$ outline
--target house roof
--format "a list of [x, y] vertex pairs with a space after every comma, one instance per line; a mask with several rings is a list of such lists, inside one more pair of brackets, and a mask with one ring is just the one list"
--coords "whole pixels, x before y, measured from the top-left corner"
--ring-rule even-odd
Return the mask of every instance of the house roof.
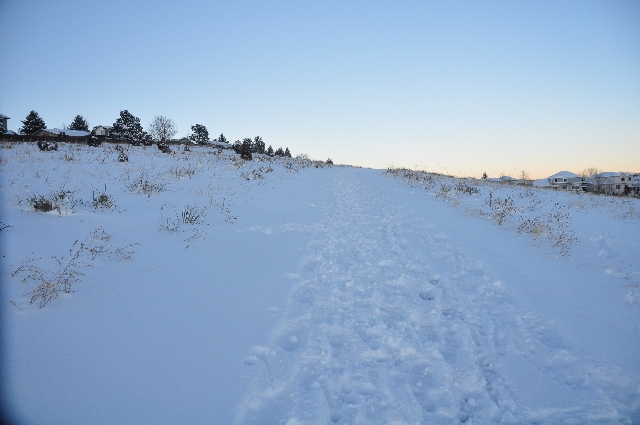
[[617, 177], [623, 175], [630, 175], [630, 173], [620, 172], [601, 172], [603, 173], [594, 174], [589, 177], [592, 178], [601, 177], [605, 178], [612, 177]]
[[67, 136], [76, 137], [82, 137], [90, 135], [90, 132], [87, 131], [77, 130], [62, 129], [56, 128], [47, 128], [42, 130], [44, 130], [44, 131], [55, 134], [59, 134], [64, 132]]
[[580, 176], [576, 174], [569, 171], [561, 171], [549, 177], [548, 179], [563, 178], [576, 178], [580, 177]]

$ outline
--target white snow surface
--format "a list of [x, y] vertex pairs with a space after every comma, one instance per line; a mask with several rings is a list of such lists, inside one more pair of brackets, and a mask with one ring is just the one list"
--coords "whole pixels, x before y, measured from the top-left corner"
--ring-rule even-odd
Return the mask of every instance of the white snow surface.
[[[196, 147], [167, 156], [154, 147], [126, 147], [129, 161], [120, 163], [114, 146], [60, 145], [59, 151], [45, 152], [26, 144], [3, 144], [0, 150], [1, 198], [3, 382], [4, 410], [17, 423], [42, 424], [182, 423], [251, 424], [473, 424], [640, 423], [640, 205], [639, 200], [571, 193], [398, 170], [390, 172], [341, 166], [323, 167], [306, 159], [270, 159], [256, 154], [254, 161], [241, 161], [230, 151]], [[42, 307], [28, 295], [41, 282], [19, 269], [21, 264], [36, 267], [48, 281], [56, 281], [78, 246], [76, 240], [88, 247], [71, 267], [80, 273], [70, 289]], [[56, 199], [59, 207], [50, 212], [34, 212], [31, 199], [37, 194]], [[111, 202], [94, 203], [104, 193]], [[91, 233], [109, 236], [91, 241]]]

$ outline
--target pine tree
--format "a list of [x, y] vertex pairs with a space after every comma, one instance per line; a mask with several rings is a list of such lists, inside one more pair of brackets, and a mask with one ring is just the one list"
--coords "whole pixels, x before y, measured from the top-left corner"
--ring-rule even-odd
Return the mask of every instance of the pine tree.
[[136, 145], [144, 144], [146, 145], [151, 144], [151, 137], [144, 131], [140, 122], [140, 119], [134, 116], [126, 110], [120, 112], [120, 116], [113, 125], [109, 133], [110, 137], [117, 140], [129, 141], [131, 144]]
[[273, 157], [274, 156], [274, 152], [272, 147], [270, 144], [267, 150], [266, 149], [266, 153], [269, 157]]
[[485, 171], [482, 176], [482, 179], [487, 179], [487, 175]]
[[242, 144], [243, 146], [246, 142], [248, 145], [251, 153], [255, 153], [254, 146], [253, 142], [251, 138], [245, 138], [242, 140]]
[[221, 134], [217, 140], [219, 141], [217, 142], [224, 143], [228, 143], [228, 142], [224, 135], [223, 134], [222, 132]]
[[21, 121], [24, 125], [19, 130], [20, 134], [30, 135], [35, 133], [40, 130], [45, 129], [46, 127], [44, 120], [40, 117], [36, 111], [32, 110], [27, 116], [25, 120]]
[[89, 131], [89, 126], [87, 122], [81, 115], [77, 115], [74, 119], [70, 126], [67, 129], [72, 130]]
[[287, 147], [284, 153], [284, 156], [290, 158], [292, 157], [290, 152], [288, 148], [289, 147]]
[[242, 142], [239, 141], [241, 140], [236, 140], [233, 145], [233, 148], [236, 154], [240, 154], [242, 149]]
[[254, 139], [253, 146], [254, 144], [254, 150], [256, 153], [263, 154], [265, 153], [265, 144], [260, 136], [256, 136]]
[[241, 146], [241, 151], [240, 155], [242, 159], [247, 160], [252, 160], [252, 142], [250, 138], [245, 138]]
[[[209, 135], [208, 131], [204, 125], [197, 124], [190, 127], [193, 133], [188, 137], [191, 141], [197, 144], [204, 144], [208, 143], [209, 139]], [[225, 137], [222, 134], [221, 137]]]
[[275, 152], [274, 155], [277, 156], [281, 157], [284, 156], [284, 152], [283, 152], [282, 148], [278, 148]]

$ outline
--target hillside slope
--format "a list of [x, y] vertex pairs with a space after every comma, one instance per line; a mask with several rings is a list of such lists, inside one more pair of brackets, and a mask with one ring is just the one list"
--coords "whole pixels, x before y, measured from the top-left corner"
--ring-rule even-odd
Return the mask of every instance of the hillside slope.
[[[118, 162], [114, 147], [61, 146], [58, 152], [41, 152], [32, 146], [16, 145], [2, 150], [2, 224], [2, 257], [5, 409], [25, 423], [244, 423], [248, 424], [491, 423], [636, 423], [640, 422], [640, 308], [633, 285], [640, 281], [637, 244], [640, 220], [632, 213], [620, 218], [605, 204], [573, 209], [567, 223], [575, 233], [570, 252], [559, 252], [552, 242], [517, 231], [518, 216], [501, 225], [482, 211], [488, 195], [529, 200], [523, 189], [477, 185], [478, 192], [464, 197], [441, 196], [446, 179], [425, 187], [373, 170], [344, 167], [313, 168], [308, 161], [290, 160], [241, 162], [228, 153], [199, 149], [165, 156], [154, 148], [128, 148], [129, 162]], [[73, 292], [63, 293], [40, 308], [42, 297], [30, 303], [32, 292], [41, 282], [59, 280], [68, 264], [80, 273], [70, 280]], [[34, 212], [30, 198], [58, 193], [59, 211]], [[576, 195], [539, 191], [540, 207], [574, 203]], [[114, 204], [94, 202], [103, 193]]]

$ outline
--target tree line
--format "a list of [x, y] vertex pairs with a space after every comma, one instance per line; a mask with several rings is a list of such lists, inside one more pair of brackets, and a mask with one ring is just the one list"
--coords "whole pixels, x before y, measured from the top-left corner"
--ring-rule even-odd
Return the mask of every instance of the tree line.
[[[134, 145], [143, 145], [148, 146], [154, 143], [163, 144], [171, 140], [177, 133], [177, 127], [171, 119], [165, 116], [155, 116], [145, 131], [139, 118], [133, 115], [127, 110], [123, 110], [109, 130], [109, 138], [114, 140], [127, 141]], [[235, 141], [231, 148], [244, 159], [252, 159], [252, 154], [262, 154], [270, 156], [292, 157], [288, 147], [284, 150], [280, 147], [274, 151], [271, 145], [265, 149], [265, 144], [259, 135], [253, 139], [249, 138]], [[46, 128], [46, 124], [36, 111], [32, 110], [22, 122], [22, 127], [18, 130], [21, 135], [32, 135]], [[205, 125], [199, 124], [191, 125], [191, 134], [187, 137], [195, 144], [204, 145], [210, 143], [208, 130]], [[69, 126], [64, 129], [90, 132], [94, 137], [96, 132], [89, 130], [89, 124], [83, 116], [77, 115]], [[229, 143], [223, 133], [212, 142]], [[0, 131], [5, 131], [1, 126]]]

